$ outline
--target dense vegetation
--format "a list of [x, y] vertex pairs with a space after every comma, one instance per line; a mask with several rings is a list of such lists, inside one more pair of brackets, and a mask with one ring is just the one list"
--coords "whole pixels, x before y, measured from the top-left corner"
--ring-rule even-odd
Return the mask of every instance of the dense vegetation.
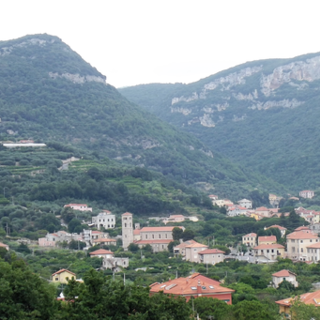
[[[319, 150], [315, 147], [320, 136], [320, 129], [317, 123], [320, 113], [319, 104], [320, 100], [319, 89], [320, 81], [299, 81], [295, 79], [290, 79], [290, 83], [285, 83], [272, 92], [270, 96], [265, 96], [261, 90], [261, 82], [263, 77], [272, 73], [274, 68], [299, 61], [308, 63], [308, 59], [318, 56], [320, 54], [311, 54], [291, 59], [275, 59], [250, 62], [221, 72], [191, 84], [151, 84], [119, 89], [128, 99], [136, 103], [177, 127], [192, 133], [209, 147], [221, 153], [233, 161], [239, 162], [242, 166], [264, 174], [278, 182], [287, 186], [293, 191], [311, 188], [319, 188], [320, 172], [316, 162], [320, 155]], [[195, 92], [200, 95], [205, 85], [220, 78], [238, 72], [243, 68], [262, 67], [260, 71], [246, 78], [239, 84], [231, 85], [227, 82], [219, 84], [215, 90], [207, 91], [206, 98], [189, 101], [181, 101], [172, 105], [173, 97], [191, 97]], [[295, 100], [303, 103], [296, 107], [272, 107], [266, 110], [250, 109], [253, 105], [283, 101], [291, 102]], [[202, 126], [198, 120], [206, 113], [216, 127], [210, 127]], [[255, 90], [257, 95], [255, 99], [236, 98], [239, 93], [244, 95], [253, 94]], [[189, 110], [187, 115], [172, 110], [179, 108]], [[222, 106], [227, 103], [227, 107], [219, 111], [217, 105]]]
[[112, 159], [158, 171], [175, 180], [189, 185], [201, 182], [209, 182], [212, 190], [219, 191], [220, 195], [245, 196], [250, 189], [259, 188], [283, 190], [281, 186], [263, 177], [241, 168], [217, 153], [213, 153], [191, 134], [182, 133], [126, 99], [112, 86], [103, 82], [105, 77], [83, 60], [57, 37], [46, 35], [34, 35], [11, 41], [0, 42], [0, 140], [18, 141], [30, 138], [38, 142], [58, 141], [89, 150], [101, 157], [107, 156]]

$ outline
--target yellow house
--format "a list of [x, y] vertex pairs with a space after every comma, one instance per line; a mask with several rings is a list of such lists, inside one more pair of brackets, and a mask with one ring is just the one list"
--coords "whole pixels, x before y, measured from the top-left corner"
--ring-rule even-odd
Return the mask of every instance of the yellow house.
[[76, 274], [66, 269], [62, 269], [52, 274], [52, 282], [57, 282], [67, 284], [69, 280], [74, 279], [76, 279]]
[[250, 217], [253, 218], [258, 221], [259, 220], [261, 219], [261, 216], [258, 214], [254, 212], [252, 212], [251, 214], [250, 212]]

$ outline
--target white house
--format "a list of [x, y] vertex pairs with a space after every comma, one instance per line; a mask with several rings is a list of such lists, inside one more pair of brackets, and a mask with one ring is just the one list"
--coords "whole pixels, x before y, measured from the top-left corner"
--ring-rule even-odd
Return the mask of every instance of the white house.
[[314, 197], [314, 191], [310, 190], [304, 190], [299, 192], [299, 196], [303, 198], [308, 198], [310, 199]]
[[68, 204], [63, 207], [67, 208], [69, 207], [75, 210], [82, 211], [88, 211], [92, 212], [92, 208], [88, 207], [87, 204]]
[[242, 207], [246, 207], [244, 208], [251, 209], [252, 207], [252, 201], [245, 199], [241, 199], [243, 200], [238, 201], [238, 204]]
[[288, 270], [284, 270], [286, 269], [282, 270], [273, 274], [272, 273], [272, 278], [273, 286], [276, 288], [278, 288], [281, 282], [282, 282], [285, 280], [289, 282], [295, 286], [293, 287], [298, 287], [298, 283], [296, 280], [296, 274]]
[[100, 230], [101, 226], [102, 227], [105, 229], [110, 229], [115, 228], [116, 222], [115, 214], [114, 216], [110, 211], [106, 210], [104, 210], [96, 216], [94, 217], [92, 217], [92, 223]]

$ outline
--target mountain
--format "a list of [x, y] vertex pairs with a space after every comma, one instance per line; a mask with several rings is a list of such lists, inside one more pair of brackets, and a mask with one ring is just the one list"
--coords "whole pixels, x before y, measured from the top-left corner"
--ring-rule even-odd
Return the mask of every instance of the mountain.
[[158, 171], [171, 178], [189, 185], [205, 185], [206, 191], [213, 190], [221, 195], [228, 195], [232, 197], [244, 196], [256, 188], [260, 189], [284, 190], [282, 186], [254, 173], [250, 170], [245, 170], [208, 148], [191, 134], [179, 131], [125, 98], [112, 86], [106, 82], [106, 77], [86, 62], [57, 37], [44, 34], [40, 35], [31, 35], [15, 40], [0, 42], [0, 130], [1, 140], [18, 140], [29, 138], [41, 142], [57, 141], [70, 144], [79, 148], [90, 150], [99, 157], [108, 157], [125, 163]]
[[320, 151], [317, 147], [320, 140], [320, 127], [317, 122], [320, 117], [320, 53], [313, 53], [289, 59], [274, 59], [249, 62], [221, 72], [191, 84], [151, 84], [119, 89], [119, 91], [129, 99], [155, 114], [162, 119], [198, 137], [204, 144], [245, 167], [261, 173], [288, 187], [295, 192], [302, 189], [320, 187]]

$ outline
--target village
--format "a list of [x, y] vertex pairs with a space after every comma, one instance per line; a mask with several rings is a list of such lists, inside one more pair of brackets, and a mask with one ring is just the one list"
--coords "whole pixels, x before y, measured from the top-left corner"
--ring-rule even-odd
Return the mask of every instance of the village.
[[[72, 233], [62, 230], [51, 233], [47, 233], [45, 237], [38, 239], [38, 246], [48, 249], [53, 249], [72, 241], [78, 243], [85, 243], [84, 251], [88, 251], [91, 258], [101, 258], [101, 270], [109, 270], [114, 274], [128, 268], [130, 264], [130, 257], [119, 256], [107, 248], [110, 246], [115, 249], [119, 243], [126, 253], [133, 245], [141, 249], [147, 246], [155, 253], [171, 250], [175, 257], [180, 257], [182, 261], [205, 265], [206, 267], [232, 260], [242, 261], [253, 264], [273, 264], [282, 259], [289, 259], [294, 262], [302, 262], [308, 264], [317, 264], [320, 260], [320, 240], [319, 236], [320, 228], [320, 212], [299, 207], [295, 208], [295, 213], [307, 223], [290, 232], [285, 227], [280, 225], [281, 217], [288, 217], [290, 212], [279, 213], [278, 207], [281, 197], [269, 194], [270, 208], [262, 207], [252, 208], [252, 201], [243, 198], [236, 205], [227, 199], [220, 199], [215, 195], [209, 195], [213, 205], [226, 208], [226, 217], [232, 219], [238, 216], [244, 216], [253, 218], [257, 221], [270, 218], [278, 218], [280, 223], [264, 227], [265, 230], [277, 230], [281, 237], [277, 239], [276, 235], [259, 236], [254, 232], [242, 235], [242, 241], [235, 247], [228, 247], [228, 252], [214, 247], [209, 243], [200, 243], [193, 239], [183, 241], [182, 235], [186, 227], [178, 225], [186, 220], [196, 224], [200, 218], [196, 216], [172, 215], [165, 217], [152, 217], [161, 226], [147, 226], [141, 227], [139, 223], [134, 223], [134, 217], [132, 213], [126, 212], [121, 215], [121, 234], [114, 237], [110, 236], [109, 231], [116, 228], [117, 216], [108, 210], [103, 210], [97, 215], [91, 217], [91, 221], [86, 221], [88, 228], [79, 233]], [[190, 297], [205, 296], [219, 299], [224, 301], [228, 304], [232, 304], [232, 294], [234, 290], [224, 287], [222, 282], [207, 277], [199, 273], [193, 273], [187, 277], [177, 277], [166, 282], [150, 284], [150, 295], [162, 291], [167, 294], [182, 295], [188, 300]], [[271, 274], [272, 280], [268, 286], [276, 288], [285, 280], [295, 287], [299, 285], [295, 273], [286, 269]], [[82, 283], [83, 279], [78, 279], [75, 273], [67, 269], [60, 269], [52, 274], [51, 279], [53, 283], [67, 284], [71, 278]], [[85, 204], [71, 203], [64, 206], [75, 211], [92, 213], [92, 208]], [[320, 290], [311, 293], [307, 293], [299, 298], [309, 300], [305, 303], [318, 304], [313, 302], [320, 298]], [[280, 312], [289, 313], [291, 298], [277, 301]], [[314, 197], [314, 191], [304, 190], [298, 195], [303, 198], [310, 198]], [[0, 247], [10, 250], [8, 244], [0, 243]], [[58, 299], [64, 299], [63, 291]], [[63, 220], [60, 225], [67, 226]], [[312, 295], [312, 300], [308, 297]]]

